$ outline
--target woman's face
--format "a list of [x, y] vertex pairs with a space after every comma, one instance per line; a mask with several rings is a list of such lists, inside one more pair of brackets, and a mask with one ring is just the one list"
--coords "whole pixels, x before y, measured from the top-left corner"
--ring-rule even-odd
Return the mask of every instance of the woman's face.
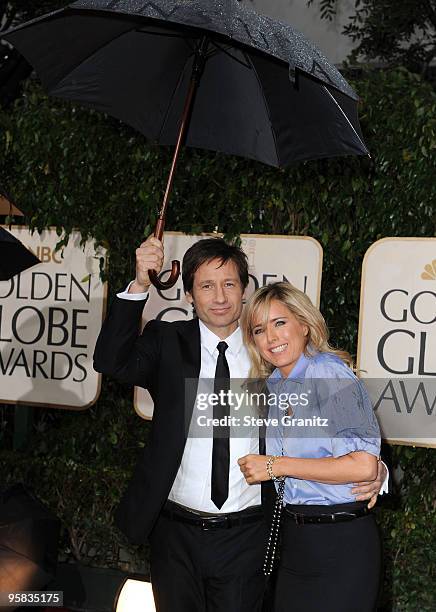
[[260, 311], [253, 319], [252, 333], [255, 344], [261, 356], [267, 361], [279, 369], [283, 377], [287, 377], [290, 373], [304, 350], [307, 342], [308, 327], [301, 323], [297, 319], [284, 304], [277, 300], [272, 300], [267, 319], [265, 324]]

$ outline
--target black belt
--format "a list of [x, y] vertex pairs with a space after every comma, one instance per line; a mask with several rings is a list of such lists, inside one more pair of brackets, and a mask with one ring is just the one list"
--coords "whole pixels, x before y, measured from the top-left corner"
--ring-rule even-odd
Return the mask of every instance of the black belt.
[[233, 527], [256, 522], [263, 520], [263, 513], [260, 506], [250, 508], [237, 512], [214, 516], [203, 516], [187, 510], [173, 502], [167, 502], [161, 511], [161, 515], [168, 519], [177, 521], [198, 527], [203, 530], [228, 529]]
[[337, 511], [329, 513], [312, 514], [298, 513], [291, 510], [286, 505], [284, 509], [285, 516], [294, 521], [296, 525], [309, 524], [324, 524], [350, 521], [370, 514], [370, 511], [366, 505], [359, 508], [354, 508], [351, 510]]

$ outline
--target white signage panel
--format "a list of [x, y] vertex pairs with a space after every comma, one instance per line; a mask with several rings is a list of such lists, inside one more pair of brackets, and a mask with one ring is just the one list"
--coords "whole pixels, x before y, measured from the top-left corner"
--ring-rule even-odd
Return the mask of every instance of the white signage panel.
[[30, 405], [34, 404], [64, 408], [85, 409], [97, 400], [100, 390], [100, 376], [92, 368], [92, 356], [105, 311], [107, 288], [100, 278], [100, 261], [104, 266], [105, 250], [99, 249], [97, 253], [91, 240], [81, 246], [81, 235], [77, 232], [72, 232], [67, 246], [56, 252], [56, 245], [60, 239], [55, 229], [45, 230], [40, 234], [35, 231], [32, 235], [27, 227], [16, 227], [9, 230], [40, 259], [41, 263], [6, 281], [0, 281], [0, 402]]
[[436, 238], [387, 238], [374, 243], [365, 254], [362, 277], [358, 353], [358, 367], [371, 395], [384, 438], [389, 442], [422, 446], [436, 446]]
[[[279, 281], [287, 280], [306, 293], [315, 305], [319, 306], [323, 255], [321, 245], [314, 239], [309, 237], [270, 235], [241, 234], [241, 245], [248, 258], [250, 279], [245, 295], [246, 299], [260, 286]], [[185, 299], [181, 276], [175, 286], [167, 291], [157, 291], [153, 286], [150, 291], [150, 297], [144, 310], [143, 322], [154, 319], [171, 321], [192, 318], [192, 307]], [[199, 240], [208, 236], [199, 236], [187, 235], [176, 232], [166, 232], [164, 237], [165, 255], [164, 270], [170, 270], [173, 258], [182, 261], [185, 251]], [[142, 418], [151, 419], [153, 412], [153, 402], [148, 392], [141, 388], [135, 388], [134, 403], [135, 409]]]

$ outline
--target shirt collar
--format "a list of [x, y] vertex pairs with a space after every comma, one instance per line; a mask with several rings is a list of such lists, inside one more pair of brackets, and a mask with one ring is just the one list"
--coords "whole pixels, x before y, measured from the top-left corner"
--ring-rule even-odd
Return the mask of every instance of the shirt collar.
[[[300, 356], [290, 374], [288, 375], [287, 380], [293, 380], [297, 382], [302, 382], [305, 377], [306, 370], [310, 362], [310, 357], [306, 356], [304, 351]], [[282, 376], [280, 371], [277, 367], [269, 377], [268, 380], [270, 382], [276, 383], [281, 380], [285, 380]]]
[[[218, 343], [223, 341], [214, 333], [199, 319], [200, 337], [201, 345], [205, 347], [212, 356], [217, 349]], [[228, 337], [223, 340], [229, 345], [228, 351], [237, 356], [242, 347], [242, 333], [239, 325], [236, 330]]]

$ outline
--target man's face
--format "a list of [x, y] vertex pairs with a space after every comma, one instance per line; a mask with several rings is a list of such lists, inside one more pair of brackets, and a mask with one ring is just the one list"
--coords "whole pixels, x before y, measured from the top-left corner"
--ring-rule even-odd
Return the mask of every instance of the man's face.
[[244, 291], [241, 284], [237, 268], [234, 262], [230, 260], [223, 264], [220, 259], [214, 259], [209, 262], [202, 264], [195, 273], [192, 291], [186, 293], [187, 300], [194, 305], [198, 318], [214, 333], [221, 339], [228, 337], [237, 327], [242, 308], [242, 299]]

